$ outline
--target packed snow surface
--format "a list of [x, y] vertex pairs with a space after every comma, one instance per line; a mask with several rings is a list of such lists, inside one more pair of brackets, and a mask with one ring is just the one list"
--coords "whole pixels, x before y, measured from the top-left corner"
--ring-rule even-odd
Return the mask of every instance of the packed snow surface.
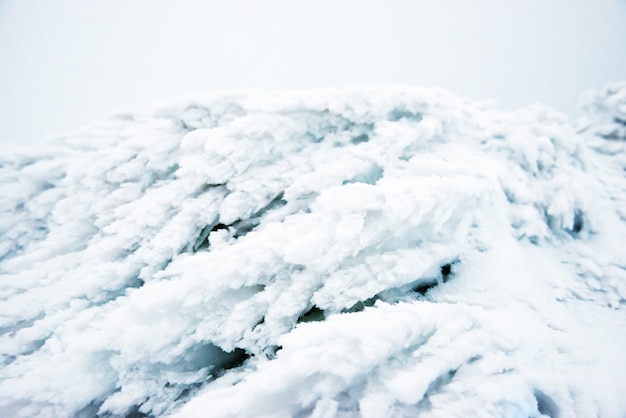
[[7, 417], [171, 416], [176, 417], [472, 417], [626, 417], [626, 172], [626, 84], [616, 84], [586, 96], [586, 116], [575, 121], [539, 104], [512, 112], [498, 111], [492, 103], [470, 101], [440, 90], [387, 86], [281, 94], [243, 93], [180, 100], [162, 105], [145, 114], [119, 115], [105, 123], [26, 152], [0, 156], [0, 416]]

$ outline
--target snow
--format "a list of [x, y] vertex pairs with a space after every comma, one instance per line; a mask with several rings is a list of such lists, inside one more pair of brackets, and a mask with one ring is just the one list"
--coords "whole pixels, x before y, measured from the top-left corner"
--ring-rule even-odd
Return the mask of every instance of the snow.
[[625, 143], [626, 83], [585, 95], [586, 116], [574, 121], [540, 104], [509, 112], [437, 89], [388, 86], [271, 94], [243, 92], [168, 101], [143, 114], [119, 115], [74, 136], [60, 138], [39, 149], [0, 157], [0, 354], [0, 413], [13, 417], [104, 416], [361, 416], [365, 417], [422, 416], [595, 416], [620, 417], [626, 415], [626, 362], [620, 348], [626, 343], [626, 261], [622, 245], [626, 227]]

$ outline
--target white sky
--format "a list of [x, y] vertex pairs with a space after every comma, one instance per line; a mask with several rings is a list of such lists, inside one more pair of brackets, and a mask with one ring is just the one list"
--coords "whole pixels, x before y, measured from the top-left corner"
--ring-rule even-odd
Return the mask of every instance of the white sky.
[[0, 0], [0, 148], [72, 130], [115, 111], [146, 109], [152, 102], [180, 95], [241, 88], [297, 89], [367, 83], [395, 83], [439, 86], [474, 98], [495, 98], [503, 108], [512, 108], [540, 101], [570, 114], [575, 114], [580, 93], [611, 81], [626, 80], [626, 0], [382, 0], [378, 1], [334, 0], [209, 1], [67, 0]]

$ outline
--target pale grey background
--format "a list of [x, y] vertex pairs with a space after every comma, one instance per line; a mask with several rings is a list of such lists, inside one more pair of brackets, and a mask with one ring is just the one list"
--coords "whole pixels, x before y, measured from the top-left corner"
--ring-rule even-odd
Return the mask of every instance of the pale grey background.
[[365, 83], [395, 83], [440, 86], [469, 97], [494, 98], [506, 110], [539, 101], [575, 116], [579, 94], [586, 89], [603, 86], [606, 82], [626, 79], [626, 2], [622, 0], [438, 0], [425, 1], [391, 0], [226, 1], [50, 0], [0, 0], [0, 148], [70, 131], [112, 112], [146, 108], [151, 102], [176, 96], [218, 90], [257, 88], [268, 90], [313, 88]]

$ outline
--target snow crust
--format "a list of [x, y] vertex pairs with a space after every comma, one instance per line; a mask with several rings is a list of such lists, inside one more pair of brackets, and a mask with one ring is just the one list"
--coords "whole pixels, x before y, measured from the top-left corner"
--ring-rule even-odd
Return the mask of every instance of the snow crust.
[[610, 85], [585, 97], [586, 116], [574, 122], [541, 104], [507, 112], [436, 89], [384, 86], [276, 94], [246, 92], [172, 101], [143, 114], [119, 115], [80, 134], [61, 138], [34, 151], [0, 156], [0, 415], [15, 417], [116, 416], [241, 417], [398, 417], [489, 417], [623, 417], [626, 413], [626, 318], [624, 311], [626, 296], [626, 83]]

